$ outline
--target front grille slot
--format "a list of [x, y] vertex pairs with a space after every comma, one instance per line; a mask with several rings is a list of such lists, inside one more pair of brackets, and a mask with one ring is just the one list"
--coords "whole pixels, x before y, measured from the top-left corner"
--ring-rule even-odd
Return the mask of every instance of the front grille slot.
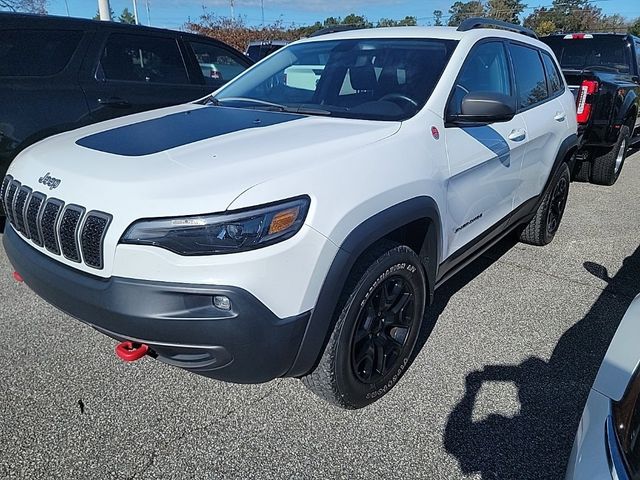
[[5, 199], [8, 185], [10, 184], [13, 179], [10, 175], [7, 175], [3, 180], [2, 184], [0, 186], [0, 206], [5, 213], [6, 214], [8, 210]]
[[39, 247], [43, 247], [54, 255], [61, 255], [72, 262], [83, 263], [98, 270], [104, 268], [104, 239], [112, 219], [111, 215], [98, 211], [91, 211], [85, 215], [86, 209], [80, 205], [70, 204], [65, 206], [64, 202], [55, 198], [49, 198], [43, 193], [34, 191], [7, 174], [0, 185], [0, 205], [7, 215], [8, 220], [19, 233]]
[[59, 231], [60, 245], [62, 253], [66, 258], [75, 262], [80, 262], [80, 255], [78, 243], [78, 230], [80, 222], [84, 213], [85, 209], [76, 205], [68, 205], [64, 211], [60, 223]]
[[25, 219], [25, 208], [29, 197], [31, 193], [31, 189], [23, 185], [18, 191], [15, 201], [14, 206], [14, 213], [15, 223], [16, 229], [28, 238], [30, 237], [27, 231]]
[[6, 207], [7, 216], [11, 224], [15, 226], [14, 203], [15, 198], [17, 190], [20, 188], [21, 184], [15, 180], [9, 185], [6, 200]]
[[87, 216], [82, 231], [80, 239], [83, 259], [86, 264], [92, 267], [99, 269], [103, 269], [103, 244], [104, 236], [111, 220], [111, 216], [102, 212], [90, 212]]
[[56, 199], [49, 199], [45, 204], [41, 219], [41, 231], [45, 248], [52, 253], [59, 255], [60, 251], [57, 235], [57, 224], [59, 216], [63, 206], [63, 202]]
[[45, 197], [42, 193], [35, 192], [32, 195], [26, 210], [26, 222], [31, 240], [37, 245], [41, 247], [43, 246], [42, 236], [39, 227], [39, 217], [42, 205], [44, 204]]

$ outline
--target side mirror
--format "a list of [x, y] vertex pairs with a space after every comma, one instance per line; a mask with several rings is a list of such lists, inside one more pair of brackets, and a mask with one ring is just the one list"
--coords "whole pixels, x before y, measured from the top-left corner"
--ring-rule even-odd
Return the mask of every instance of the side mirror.
[[474, 124], [478, 123], [483, 124], [510, 121], [516, 114], [515, 98], [498, 93], [486, 92], [473, 92], [464, 96], [461, 106], [461, 113], [457, 115], [453, 115], [448, 119], [450, 123], [457, 124]]

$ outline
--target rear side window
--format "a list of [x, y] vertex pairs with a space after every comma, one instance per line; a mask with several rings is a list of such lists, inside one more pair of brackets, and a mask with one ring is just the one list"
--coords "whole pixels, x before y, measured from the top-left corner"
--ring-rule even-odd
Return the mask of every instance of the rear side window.
[[121, 34], [111, 34], [104, 48], [96, 76], [100, 80], [110, 80], [149, 83], [185, 84], [189, 82], [184, 62], [175, 39], [168, 38]]
[[621, 35], [600, 35], [594, 34], [592, 38], [565, 39], [561, 37], [550, 37], [544, 40], [553, 50], [563, 69], [581, 70], [586, 69], [604, 69], [622, 73], [628, 73], [632, 62], [626, 37]]
[[466, 94], [476, 92], [483, 92], [498, 93], [511, 97], [510, 75], [506, 52], [502, 42], [489, 42], [481, 44], [474, 48], [466, 60], [456, 83], [452, 97], [450, 101], [448, 112], [453, 115], [460, 114], [462, 101]]
[[564, 88], [562, 77], [555, 63], [549, 54], [542, 52], [542, 56], [544, 63], [547, 76], [549, 90], [554, 94], [563, 90]]
[[195, 55], [206, 84], [215, 85], [219, 85], [232, 79], [241, 73], [246, 69], [245, 62], [241, 63], [241, 60], [230, 52], [218, 46], [203, 42], [190, 41], [189, 43]]
[[515, 44], [510, 44], [510, 48], [513, 65], [518, 96], [518, 102], [519, 108], [526, 108], [545, 100], [548, 96], [545, 73], [538, 50]]
[[37, 77], [50, 76], [59, 73], [66, 67], [77, 48], [83, 35], [82, 31], [44, 30], [0, 30], [0, 77], [11, 77], [15, 76], [30, 77]]

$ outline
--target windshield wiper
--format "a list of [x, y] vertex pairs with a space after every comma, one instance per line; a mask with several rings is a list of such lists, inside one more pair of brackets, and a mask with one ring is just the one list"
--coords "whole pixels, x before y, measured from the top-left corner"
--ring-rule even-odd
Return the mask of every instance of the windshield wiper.
[[228, 97], [219, 99], [211, 96], [210, 101], [214, 106], [220, 106], [227, 102], [235, 102], [252, 103], [257, 105], [255, 108], [278, 111], [288, 113], [295, 113], [311, 115], [331, 115], [331, 112], [327, 110], [305, 107], [301, 105], [296, 107], [294, 106], [289, 106], [263, 100], [246, 97]]

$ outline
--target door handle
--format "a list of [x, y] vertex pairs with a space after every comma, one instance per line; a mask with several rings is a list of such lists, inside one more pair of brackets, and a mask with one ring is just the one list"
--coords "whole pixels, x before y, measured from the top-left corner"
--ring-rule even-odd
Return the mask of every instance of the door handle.
[[98, 98], [98, 102], [100, 105], [118, 108], [127, 108], [131, 106], [131, 103], [122, 98], [118, 97], [111, 97], [107, 98]]
[[559, 122], [563, 122], [566, 118], [566, 116], [564, 112], [557, 112], [555, 116], [554, 115], [554, 120], [558, 121]]
[[514, 129], [508, 136], [509, 140], [516, 142], [523, 141], [526, 137], [526, 131], [523, 129]]

